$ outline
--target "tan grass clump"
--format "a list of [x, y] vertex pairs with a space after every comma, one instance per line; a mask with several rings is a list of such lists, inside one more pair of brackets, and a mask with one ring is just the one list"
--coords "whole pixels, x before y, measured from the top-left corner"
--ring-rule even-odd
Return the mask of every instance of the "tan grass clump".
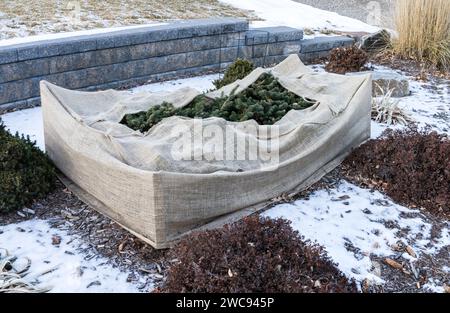
[[450, 68], [450, 0], [397, 0], [396, 4], [395, 19], [395, 23], [398, 34], [398, 38], [394, 42], [394, 51], [401, 56], [414, 59], [420, 62], [446, 70]]

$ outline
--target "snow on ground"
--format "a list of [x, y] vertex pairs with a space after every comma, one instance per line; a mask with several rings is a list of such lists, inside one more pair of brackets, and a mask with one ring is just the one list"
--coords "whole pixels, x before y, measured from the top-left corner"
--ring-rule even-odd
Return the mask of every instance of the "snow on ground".
[[[16, 256], [18, 260], [13, 264], [26, 264], [26, 258], [30, 258], [31, 262], [29, 274], [23, 278], [27, 283], [32, 283], [39, 288], [51, 288], [50, 292], [139, 292], [139, 286], [127, 282], [127, 274], [108, 264], [108, 260], [104, 258], [93, 257], [79, 251], [86, 245], [77, 238], [69, 235], [64, 231], [51, 227], [47, 221], [36, 219], [0, 227], [0, 248], [7, 249], [10, 255]], [[56, 245], [52, 243], [55, 236], [62, 238], [60, 244]]]
[[401, 98], [399, 102], [399, 107], [403, 108], [404, 110], [420, 127], [429, 126], [436, 131], [450, 134], [450, 81], [431, 82], [423, 83], [410, 79], [410, 88], [412, 95], [408, 97]]
[[[382, 73], [392, 73], [399, 74], [409, 81], [411, 95], [406, 97], [398, 98], [392, 98], [391, 101], [398, 101], [398, 105], [413, 121], [419, 128], [429, 127], [437, 132], [450, 134], [450, 81], [444, 79], [434, 80], [426, 82], [420, 82], [400, 71], [394, 70], [384, 66], [373, 66], [373, 70]], [[400, 125], [389, 125], [372, 121], [372, 131], [371, 138], [378, 138], [385, 129], [400, 129], [404, 127]], [[311, 65], [310, 68], [317, 72], [325, 72], [324, 65]]]
[[31, 140], [36, 142], [37, 146], [41, 149], [45, 151], [42, 112], [41, 107], [37, 107], [13, 112], [4, 115], [0, 115], [7, 129], [13, 134], [17, 133], [25, 135], [29, 135]]
[[[398, 101], [398, 107], [402, 109], [406, 115], [410, 117], [415, 124], [420, 128], [428, 127], [440, 133], [445, 133], [450, 134], [450, 81], [440, 80], [441, 81], [421, 82], [417, 81], [400, 72], [385, 67], [377, 66], [375, 70], [381, 72], [395, 72], [401, 74], [409, 80], [411, 95], [406, 97], [398, 98], [392, 98], [392, 101]], [[388, 128], [393, 129], [399, 129], [403, 127], [399, 125], [391, 126], [384, 124], [372, 122], [372, 138], [377, 138], [382, 132]]]
[[188, 78], [174, 80], [157, 83], [149, 84], [141, 86], [131, 89], [131, 93], [136, 93], [145, 91], [150, 92], [169, 91], [173, 91], [180, 88], [188, 87], [196, 89], [201, 92], [205, 92], [209, 90], [214, 88], [213, 81], [219, 79], [221, 74], [210, 74], [212, 75], [207, 75]]
[[[391, 247], [399, 241], [407, 239], [419, 258], [422, 253], [429, 254], [437, 253], [440, 248], [450, 245], [450, 237], [449, 228], [443, 229], [441, 236], [438, 240], [430, 240], [432, 227], [419, 214], [418, 217], [406, 217], [413, 213], [420, 213], [416, 210], [412, 210], [394, 203], [387, 197], [376, 191], [361, 188], [343, 180], [337, 187], [329, 190], [318, 190], [305, 199], [298, 200], [292, 203], [280, 204], [262, 214], [272, 218], [285, 218], [291, 221], [294, 229], [307, 239], [318, 243], [323, 246], [333, 261], [338, 264], [338, 268], [347, 276], [353, 278], [358, 282], [368, 279], [376, 283], [383, 283], [379, 271], [379, 266], [371, 261], [370, 254], [382, 257], [387, 257], [395, 254]], [[399, 237], [398, 231], [408, 229], [406, 237]], [[410, 255], [404, 255], [406, 259], [415, 260]], [[429, 281], [427, 287], [433, 288], [433, 282]], [[386, 226], [385, 222], [396, 226], [392, 228]]]
[[311, 6], [289, 0], [219, 0], [222, 2], [244, 10], [249, 10], [254, 11], [257, 16], [264, 20], [262, 21], [255, 21], [251, 24], [256, 27], [277, 26], [288, 26], [296, 28], [306, 28], [316, 30], [326, 29], [330, 30], [352, 32], [375, 32], [379, 30], [379, 27], [372, 26], [358, 20], [343, 16], [336, 13], [315, 8]]

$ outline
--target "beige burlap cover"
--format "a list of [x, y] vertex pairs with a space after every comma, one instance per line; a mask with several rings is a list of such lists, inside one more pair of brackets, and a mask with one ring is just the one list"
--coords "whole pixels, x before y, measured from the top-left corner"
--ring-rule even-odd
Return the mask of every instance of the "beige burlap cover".
[[[298, 95], [317, 100], [316, 104], [306, 110], [290, 112], [274, 125], [266, 127], [269, 131], [266, 136], [249, 131], [263, 127], [252, 121], [234, 123], [218, 118], [202, 119], [202, 127], [211, 127], [219, 132], [231, 126], [233, 138], [247, 140], [247, 149], [262, 148], [270, 140], [278, 140], [278, 162], [276, 166], [259, 156], [255, 160], [217, 159], [212, 157], [211, 143], [203, 135], [202, 140], [195, 141], [201, 132], [195, 126], [198, 120], [175, 116], [165, 119], [144, 134], [134, 131], [119, 123], [125, 114], [141, 111], [166, 101], [180, 107], [187, 104], [200, 93], [190, 88], [160, 93], [119, 91], [85, 92], [67, 90], [43, 81], [41, 87], [46, 149], [50, 157], [61, 171], [84, 195], [82, 199], [155, 247], [165, 248], [186, 233], [208, 223], [217, 226], [250, 212], [261, 204], [282, 194], [307, 187], [338, 165], [349, 152], [370, 137], [371, 75], [349, 76], [313, 72], [302, 64], [297, 55], [292, 55], [272, 69], [256, 69], [244, 79], [207, 95], [216, 97], [245, 89], [263, 73], [268, 71], [278, 78], [283, 86]], [[195, 159], [181, 159], [173, 154], [173, 146], [188, 140], [182, 154], [196, 155]], [[232, 144], [225, 142], [223, 150], [233, 149]], [[230, 155], [236, 157], [237, 152], [233, 150]], [[278, 132], [269, 132], [275, 126]], [[173, 129], [184, 129], [180, 133]]]

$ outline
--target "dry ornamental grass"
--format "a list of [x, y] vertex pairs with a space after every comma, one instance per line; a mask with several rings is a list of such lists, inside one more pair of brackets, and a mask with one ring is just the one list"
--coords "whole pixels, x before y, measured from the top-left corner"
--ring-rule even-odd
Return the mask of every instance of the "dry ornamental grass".
[[397, 0], [395, 16], [395, 22], [399, 37], [394, 40], [394, 51], [401, 56], [414, 59], [442, 69], [448, 70], [450, 67], [450, 0]]

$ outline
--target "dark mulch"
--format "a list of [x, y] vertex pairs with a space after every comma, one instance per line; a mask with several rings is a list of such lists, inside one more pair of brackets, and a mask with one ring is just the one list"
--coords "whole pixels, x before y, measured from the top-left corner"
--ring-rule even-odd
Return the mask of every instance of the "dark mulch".
[[388, 130], [381, 138], [370, 141], [354, 151], [350, 157], [346, 160], [343, 167], [346, 178], [354, 182], [377, 189], [385, 193], [397, 202], [413, 208], [424, 208], [431, 213], [449, 220], [450, 214], [450, 141], [447, 135], [411, 127], [405, 130], [392, 131]]
[[391, 51], [388, 50], [383, 52], [376, 55], [371, 55], [371, 60], [373, 63], [389, 67], [393, 69], [399, 70], [406, 73], [411, 76], [420, 81], [426, 81], [430, 79], [450, 79], [450, 72], [440, 70], [436, 68], [425, 65], [427, 64], [422, 63], [410, 58], [404, 58], [395, 54]]
[[192, 234], [177, 244], [168, 255], [179, 260], [169, 268], [167, 280], [159, 291], [166, 292], [223, 292], [227, 293], [244, 292], [267, 292], [271, 293], [286, 292], [358, 292], [355, 283], [347, 279], [326, 256], [321, 247], [302, 240], [298, 233], [292, 229], [289, 222], [281, 219], [275, 220], [253, 216], [245, 219], [240, 222], [215, 230]]

